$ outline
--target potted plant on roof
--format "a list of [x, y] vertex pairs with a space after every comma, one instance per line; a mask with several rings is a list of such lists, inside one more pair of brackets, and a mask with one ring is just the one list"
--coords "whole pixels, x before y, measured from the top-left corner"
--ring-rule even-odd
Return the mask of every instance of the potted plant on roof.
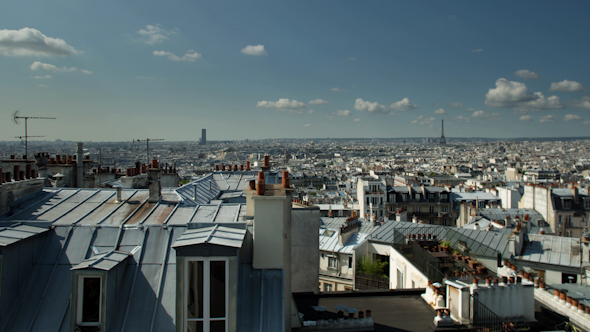
[[442, 241], [440, 245], [440, 246], [444, 252], [448, 252], [450, 248], [450, 241]]
[[476, 260], [474, 259], [470, 259], [468, 262], [470, 267], [472, 268], [476, 268], [476, 267], [478, 264]]

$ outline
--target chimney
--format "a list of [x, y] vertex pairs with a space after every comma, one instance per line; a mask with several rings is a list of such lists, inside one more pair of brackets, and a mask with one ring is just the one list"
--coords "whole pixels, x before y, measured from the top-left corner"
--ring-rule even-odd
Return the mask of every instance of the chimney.
[[83, 188], [84, 186], [84, 143], [80, 142], [76, 144], [76, 183], [78, 188]]
[[264, 156], [264, 161], [263, 166], [261, 166], [262, 171], [266, 173], [267, 172], [269, 171], [271, 167], [270, 168], [269, 156], [267, 155]]
[[289, 178], [289, 172], [287, 171], [283, 171], [282, 184], [282, 188], [288, 188], [290, 187]]
[[14, 165], [13, 169], [14, 179], [15, 181], [19, 181], [21, 179], [19, 178], [20, 172], [20, 166], [18, 165]]
[[246, 164], [246, 170], [248, 171], [252, 170], [251, 169], [250, 161], [247, 161]]
[[[292, 299], [291, 292], [292, 288], [291, 279], [292, 273], [291, 249], [291, 236], [292, 190], [283, 188], [279, 185], [268, 184], [266, 193], [253, 194], [247, 204], [253, 205], [252, 234], [253, 247], [252, 256], [252, 269], [275, 269], [282, 270], [284, 274], [283, 285], [283, 317], [281, 317], [285, 327], [291, 330], [291, 305]], [[260, 172], [257, 191], [265, 187], [264, 180], [264, 173]]]
[[161, 184], [160, 179], [161, 173], [160, 175], [161, 170], [158, 168], [150, 168], [148, 171], [149, 194], [148, 203], [154, 203], [159, 202], [161, 198]]
[[244, 164], [240, 165], [240, 170], [243, 171], [244, 169], [244, 165], [242, 165]]
[[217, 171], [218, 173], [219, 169], [219, 165], [215, 165], [215, 171]]
[[25, 170], [25, 175], [26, 179], [30, 179], [31, 177], [32, 165], [28, 163], [27, 163], [25, 167], [26, 171]]
[[579, 192], [577, 186], [574, 184], [572, 184], [572, 188], [571, 189], [573, 197], [573, 199], [576, 204], [580, 202]]
[[153, 159], [151, 162], [151, 168], [159, 168], [158, 160], [157, 159]]
[[263, 172], [259, 172], [258, 175], [258, 181], [256, 191], [257, 191], [257, 195], [262, 196], [264, 195], [265, 191], [265, 179], [264, 174]]

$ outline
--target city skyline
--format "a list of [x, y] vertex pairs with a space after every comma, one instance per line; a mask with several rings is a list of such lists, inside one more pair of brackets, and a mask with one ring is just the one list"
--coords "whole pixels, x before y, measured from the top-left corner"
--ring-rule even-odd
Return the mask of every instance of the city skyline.
[[345, 137], [391, 138], [402, 137], [440, 137], [440, 120], [445, 119], [445, 137], [484, 137], [493, 138], [586, 136], [590, 125], [589, 69], [584, 65], [589, 43], [584, 42], [590, 24], [584, 16], [590, 4], [578, 0], [565, 6], [559, 3], [498, 1], [491, 6], [473, 2], [367, 3], [336, 1], [286, 3], [225, 1], [212, 3], [178, 1], [166, 5], [150, 0], [139, 7], [112, 1], [97, 3], [62, 2], [58, 5], [37, 1], [7, 1], [0, 16], [1, 97], [0, 141], [13, 141], [24, 133], [23, 125], [15, 126], [10, 120], [13, 110], [21, 110], [21, 115], [58, 117], [50, 123], [30, 121], [28, 135], [44, 135], [46, 140], [99, 141], [128, 141], [134, 138], [156, 136], [172, 141], [198, 141], [201, 128], [207, 128], [210, 141], [274, 138]]

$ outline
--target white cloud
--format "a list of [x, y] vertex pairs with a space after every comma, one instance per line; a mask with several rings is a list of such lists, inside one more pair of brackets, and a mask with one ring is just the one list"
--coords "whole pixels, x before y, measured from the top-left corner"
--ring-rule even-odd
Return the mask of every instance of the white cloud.
[[435, 118], [431, 117], [427, 117], [422, 115], [422, 116], [417, 117], [416, 119], [411, 121], [412, 124], [428, 125], [432, 124], [433, 121], [435, 121]]
[[348, 90], [346, 90], [335, 87], [336, 88], [332, 88], [331, 91], [336, 92], [348, 92]]
[[39, 57], [62, 56], [75, 55], [80, 52], [69, 45], [62, 39], [48, 37], [36, 29], [28, 28], [23, 28], [19, 30], [7, 30], [9, 29], [0, 30], [0, 54], [8, 56], [30, 56]]
[[496, 88], [490, 89], [486, 95], [485, 100], [485, 104], [488, 106], [509, 108], [518, 106], [519, 103], [528, 102], [539, 98], [538, 96], [529, 91], [525, 84], [519, 82], [511, 81], [501, 78], [496, 81]]
[[467, 108], [466, 111], [471, 112], [477, 111], [477, 109], [473, 108]]
[[481, 48], [477, 48], [479, 49], [472, 49], [471, 52], [474, 53], [478, 53], [483, 52], [483, 49]]
[[178, 56], [171, 52], [167, 51], [153, 51], [154, 56], [166, 56], [169, 60], [176, 61], [181, 61], [192, 62], [199, 58], [201, 58], [201, 54], [198, 53], [193, 50], [189, 50], [186, 54], [181, 57]]
[[353, 120], [355, 122], [359, 122], [362, 120], [358, 118]]
[[[30, 67], [30, 69], [35, 71], [38, 70], [44, 70], [56, 72], [74, 72], [79, 71], [85, 74], [92, 74], [92, 71], [86, 70], [81, 70], [76, 67], [71, 67], [69, 68], [65, 67], [61, 67], [61, 68], [51, 64], [39, 62], [40, 61], [35, 61]], [[50, 75], [45, 75], [48, 76]]]
[[313, 114], [316, 112], [312, 109], [311, 109], [306, 112], [309, 114]]
[[50, 79], [54, 78], [50, 75], [44, 75], [42, 76], [31, 76], [31, 78], [38, 79]]
[[376, 102], [373, 102], [365, 101], [359, 97], [355, 102], [354, 108], [359, 111], [364, 112], [366, 112], [372, 114], [387, 114], [391, 113], [387, 110], [387, 107]]
[[472, 117], [476, 118], [495, 119], [499, 119], [500, 117], [500, 113], [488, 113], [482, 110], [477, 110], [479, 111], [475, 111], [472, 115]]
[[353, 114], [352, 113], [350, 110], [338, 110], [334, 112], [331, 113], [337, 116], [347, 117]]
[[578, 121], [582, 120], [582, 117], [578, 115], [570, 114], [566, 114], [564, 117], [564, 121]]
[[538, 79], [539, 77], [540, 76], [536, 73], [525, 69], [520, 69], [522, 70], [518, 70], [513, 74], [516, 76], [520, 77], [524, 79]]
[[262, 108], [266, 108], [275, 109], [275, 110], [288, 112], [302, 114], [303, 110], [307, 108], [307, 105], [303, 103], [296, 100], [291, 100], [287, 98], [280, 98], [277, 102], [267, 101], [260, 101], [257, 103], [257, 107]]
[[460, 108], [464, 107], [464, 104], [460, 102], [454, 102], [449, 105], [452, 107], [456, 107]]
[[584, 121], [583, 124], [585, 126], [590, 126], [590, 121]]
[[310, 127], [313, 125], [309, 124], [305, 124], [304, 127]]
[[403, 98], [402, 100], [392, 103], [390, 106], [391, 109], [402, 111], [410, 111], [415, 109], [418, 108], [418, 105], [411, 103], [408, 98]]
[[42, 84], [37, 85], [42, 88], [47, 88], [47, 86]]
[[169, 39], [168, 35], [169, 36], [175, 33], [175, 32], [163, 28], [158, 24], [154, 25], [146, 25], [145, 29], [141, 29], [136, 32], [140, 37], [140, 41], [145, 43], [151, 45], [163, 42], [164, 40]]
[[551, 109], [560, 109], [566, 106], [561, 102], [559, 97], [554, 95], [549, 97], [546, 97], [540, 92], [533, 93], [537, 98], [534, 100], [527, 102], [520, 103], [514, 110], [518, 112], [535, 111]]
[[443, 115], [447, 113], [443, 108], [441, 108], [436, 110], [435, 109], [434, 114]]
[[531, 121], [533, 120], [533, 116], [529, 115], [523, 115], [520, 117], [520, 121]]
[[575, 107], [581, 108], [590, 109], [590, 96], [582, 96], [580, 100], [576, 100], [568, 101], [568, 104]]
[[333, 116], [329, 115], [331, 116], [326, 116], [326, 120], [327, 119], [331, 121], [333, 118]]
[[462, 116], [458, 116], [454, 119], [458, 122], [464, 122], [468, 123], [472, 120], [468, 117]]
[[556, 121], [557, 117], [554, 115], [545, 115], [547, 116], [542, 116], [540, 120], [541, 123], [554, 123]]
[[549, 89], [549, 91], [555, 91], [574, 92], [581, 91], [585, 90], [581, 83], [574, 81], [564, 80], [560, 82], [555, 82], [551, 83], [551, 85]]
[[249, 55], [258, 56], [265, 56], [269, 54], [265, 51], [265, 49], [264, 45], [258, 44], [260, 45], [249, 45], [245, 47], [241, 50], [241, 53]]
[[357, 59], [354, 57], [349, 57], [348, 60], [353, 61]]
[[309, 104], [312, 105], [320, 105], [329, 104], [329, 102], [321, 99], [317, 99], [309, 101]]

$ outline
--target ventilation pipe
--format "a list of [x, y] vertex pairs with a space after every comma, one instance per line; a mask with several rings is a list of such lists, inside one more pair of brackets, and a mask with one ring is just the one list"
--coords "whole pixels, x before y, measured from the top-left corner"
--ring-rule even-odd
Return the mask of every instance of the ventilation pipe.
[[117, 203], [121, 203], [122, 201], [122, 187], [120, 186], [116, 186], [116, 201]]
[[194, 186], [194, 193], [193, 198], [196, 202], [197, 199], [198, 193], [198, 183], [195, 183]]

